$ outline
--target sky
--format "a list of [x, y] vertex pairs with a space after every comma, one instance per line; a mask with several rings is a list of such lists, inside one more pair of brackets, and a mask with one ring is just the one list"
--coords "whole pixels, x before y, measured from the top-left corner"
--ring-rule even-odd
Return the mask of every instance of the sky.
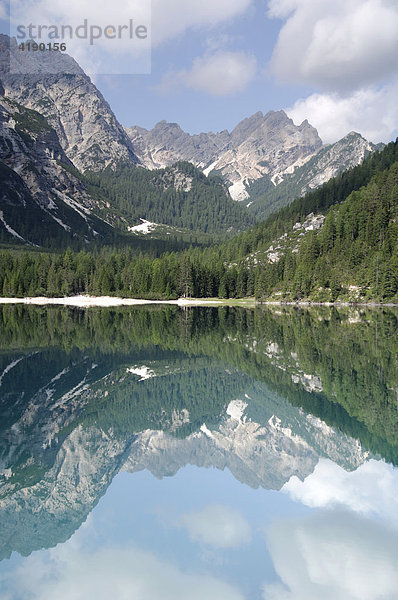
[[[139, 125], [150, 129], [161, 120], [177, 122], [188, 132], [231, 130], [238, 122], [256, 112], [284, 109], [297, 125], [306, 119], [317, 128], [324, 143], [336, 141], [352, 130], [357, 131], [373, 142], [390, 141], [398, 136], [398, 0], [152, 0], [152, 16], [148, 29], [151, 43], [142, 52], [142, 70], [126, 40], [107, 45], [101, 40], [76, 55], [82, 65], [94, 74], [93, 79], [123, 125]], [[86, 16], [97, 23], [113, 22], [124, 23], [133, 15], [137, 23], [149, 19], [144, 9], [151, 0], [71, 0], [67, 3], [56, 0], [12, 0], [10, 5], [0, 0], [1, 31], [7, 32], [10, 9], [14, 26], [18, 19], [17, 8], [25, 15], [32, 11], [35, 19], [68, 19]], [[120, 74], [97, 75], [112, 70], [106, 61], [109, 54], [117, 58]], [[148, 68], [148, 51], [152, 57]]]
[[303, 481], [294, 476], [285, 484], [280, 493], [262, 489], [255, 490], [237, 481], [228, 470], [208, 469], [186, 466], [173, 477], [155, 478], [147, 471], [119, 474], [79, 530], [65, 543], [48, 550], [36, 551], [26, 558], [13, 554], [11, 559], [0, 563], [0, 593], [3, 600], [85, 600], [92, 597], [97, 600], [120, 599], [163, 600], [216, 598], [220, 600], [320, 600], [396, 600], [398, 592], [397, 494], [398, 470], [383, 461], [369, 460], [350, 473], [327, 459], [321, 459], [312, 474]]

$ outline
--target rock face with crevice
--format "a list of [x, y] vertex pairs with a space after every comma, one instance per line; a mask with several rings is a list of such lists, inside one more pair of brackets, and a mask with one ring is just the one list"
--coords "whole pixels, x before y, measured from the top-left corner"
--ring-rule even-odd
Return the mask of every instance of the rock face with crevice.
[[[60, 52], [45, 53], [19, 52], [15, 38], [11, 39], [5, 35], [0, 35], [0, 74], [5, 96], [28, 108], [36, 110], [46, 118], [57, 134], [63, 149], [76, 168], [82, 171], [91, 170], [98, 171], [108, 166], [123, 163], [139, 163], [134, 153], [131, 142], [106, 101], [90, 79], [72, 58]], [[19, 68], [20, 73], [10, 73], [8, 66], [10, 61]], [[45, 73], [38, 73], [41, 67]]]

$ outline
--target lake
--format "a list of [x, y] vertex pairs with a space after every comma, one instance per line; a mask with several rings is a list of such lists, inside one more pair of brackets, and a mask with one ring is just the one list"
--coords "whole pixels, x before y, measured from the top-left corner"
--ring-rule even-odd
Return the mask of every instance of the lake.
[[0, 596], [2, 600], [203, 600], [397, 600], [398, 589], [398, 311], [390, 309], [349, 308], [180, 308], [176, 306], [77, 309], [76, 307], [0, 306]]

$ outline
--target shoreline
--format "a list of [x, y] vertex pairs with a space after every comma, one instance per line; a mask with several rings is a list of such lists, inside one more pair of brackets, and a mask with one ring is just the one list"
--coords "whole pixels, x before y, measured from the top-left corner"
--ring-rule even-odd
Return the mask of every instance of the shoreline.
[[108, 307], [129, 306], [152, 305], [172, 305], [185, 306], [192, 305], [199, 306], [203, 304], [210, 305], [218, 305], [224, 302], [221, 300], [194, 300], [182, 298], [175, 300], [154, 300], [138, 299], [104, 296], [90, 296], [81, 295], [77, 296], [55, 298], [39, 297], [11, 298], [0, 298], [0, 304], [21, 304], [45, 306], [46, 305], [52, 305], [78, 307], [86, 308], [91, 307]]
[[6, 305], [11, 304], [19, 304], [43, 306], [50, 305], [77, 307], [83, 308], [98, 307], [108, 308], [122, 306], [165, 305], [176, 305], [181, 307], [196, 306], [239, 306], [251, 308], [261, 306], [298, 306], [309, 307], [313, 306], [338, 307], [350, 307], [397, 308], [398, 304], [370, 302], [365, 303], [347, 302], [337, 302], [333, 303], [329, 302], [293, 301], [272, 301], [258, 302], [253, 299], [210, 299], [180, 298], [176, 300], [153, 300], [126, 298], [107, 296], [95, 296], [79, 295], [77, 296], [56, 298], [40, 297], [8, 298], [0, 298], [0, 304]]

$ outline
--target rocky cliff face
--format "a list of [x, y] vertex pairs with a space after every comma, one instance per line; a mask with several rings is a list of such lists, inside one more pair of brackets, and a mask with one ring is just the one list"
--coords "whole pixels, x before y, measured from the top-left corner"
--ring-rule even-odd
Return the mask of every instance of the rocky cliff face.
[[0, 230], [11, 240], [40, 246], [46, 233], [50, 239], [56, 237], [60, 240], [75, 236], [91, 239], [108, 227], [90, 214], [92, 210], [99, 204], [91, 198], [82, 183], [73, 173], [73, 166], [61, 146], [56, 132], [41, 115], [36, 112], [25, 108], [9, 98], [0, 96], [0, 162], [2, 173], [2, 189], [0, 193]]
[[[200, 431], [180, 440], [162, 431], [146, 431], [125, 440], [118, 439], [110, 432], [106, 433], [94, 427], [85, 429], [80, 426], [73, 430], [58, 449], [53, 465], [36, 484], [12, 490], [12, 484], [4, 483], [0, 500], [1, 532], [0, 558], [5, 558], [13, 549], [25, 555], [40, 547], [50, 547], [68, 539], [87, 517], [118, 473], [124, 470], [132, 473], [146, 469], [159, 478], [176, 474], [178, 470], [188, 464], [208, 468], [229, 469], [236, 479], [254, 488], [279, 489], [295, 474], [302, 480], [313, 471], [319, 459], [319, 453], [301, 436], [294, 433], [287, 423], [274, 416], [263, 425], [226, 414], [218, 428], [209, 430], [204, 423]], [[321, 421], [302, 415], [303, 424], [309, 434], [313, 434], [317, 443], [323, 446], [325, 455], [337, 460], [342, 451], [345, 468], [355, 469], [366, 460], [366, 455], [357, 443], [327, 427]]]
[[361, 164], [369, 154], [382, 148], [383, 144], [376, 145], [369, 142], [358, 133], [351, 132], [334, 144], [323, 146], [303, 164], [289, 167], [271, 179], [265, 176], [250, 183], [248, 191], [250, 198], [246, 203], [250, 210], [257, 214], [260, 219], [266, 218], [271, 212], [275, 212], [306, 193], [319, 187], [340, 173]]
[[[337, 432], [319, 420], [300, 411], [293, 411], [288, 420], [273, 415], [265, 422], [257, 423], [246, 416], [244, 410], [251, 399], [247, 396], [246, 400], [236, 400], [231, 402], [217, 428], [208, 428], [204, 423], [199, 431], [182, 440], [161, 432], [146, 431], [139, 435], [132, 444], [124, 469], [133, 472], [144, 469], [151, 471], [156, 477], [173, 476], [179, 469], [187, 464], [208, 468], [229, 469], [237, 480], [254, 488], [262, 487], [266, 489], [279, 490], [294, 475], [303, 480], [314, 470], [320, 456], [326, 456], [349, 470], [357, 468], [366, 458], [366, 454], [355, 441]], [[243, 407], [242, 413], [237, 415], [236, 406]]]
[[340, 172], [361, 164], [366, 156], [376, 150], [379, 147], [369, 142], [362, 136], [355, 132], [351, 132], [336, 143], [326, 146], [319, 151], [312, 160], [309, 161], [297, 176], [297, 184], [301, 186], [300, 195], [302, 195], [308, 191], [319, 187]]
[[274, 210], [326, 182], [340, 172], [361, 163], [367, 154], [379, 148], [370, 143], [357, 133], [352, 132], [334, 144], [324, 146], [316, 130], [306, 120], [298, 127], [283, 111], [271, 112], [264, 115], [259, 112], [239, 123], [232, 132], [206, 133], [190, 135], [182, 130], [178, 124], [162, 121], [149, 131], [138, 126], [125, 129], [142, 164], [151, 169], [168, 166], [179, 160], [186, 160], [203, 169], [206, 174], [215, 173], [221, 174], [228, 186], [233, 199], [244, 202], [252, 210], [266, 214], [268, 205], [275, 203], [275, 195], [283, 199], [275, 204]]
[[215, 172], [221, 174], [227, 183], [232, 198], [244, 202], [249, 208], [261, 196], [261, 206], [269, 203], [275, 189], [281, 186], [280, 193], [286, 203], [321, 185], [340, 172], [361, 163], [367, 154], [379, 148], [366, 140], [359, 134], [352, 132], [334, 144], [324, 146], [316, 130], [306, 120], [298, 127], [283, 111], [271, 112], [264, 115], [259, 112], [239, 123], [232, 132], [208, 133], [190, 135], [182, 130], [178, 124], [161, 121], [151, 131], [138, 127], [125, 128], [127, 133], [140, 160], [147, 168], [152, 169], [170, 165], [179, 160], [188, 160], [208, 174]]
[[[102, 95], [72, 58], [59, 52], [44, 53], [18, 52], [16, 40], [0, 35], [0, 77], [7, 97], [42, 114], [57, 133], [62, 147], [68, 157], [79, 170], [100, 170], [109, 165], [113, 165], [121, 162], [134, 163], [138, 162], [129, 139]], [[8, 67], [10, 60], [14, 66], [13, 72], [17, 70], [15, 66], [20, 70], [20, 74], [11, 74]], [[40, 75], [40, 68], [45, 71]]]

